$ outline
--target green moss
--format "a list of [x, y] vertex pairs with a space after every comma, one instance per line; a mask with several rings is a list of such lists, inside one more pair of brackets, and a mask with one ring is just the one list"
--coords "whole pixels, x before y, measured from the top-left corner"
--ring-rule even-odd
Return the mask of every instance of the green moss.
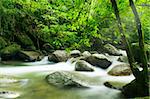
[[17, 52], [21, 49], [20, 45], [16, 44], [12, 44], [12, 45], [6, 47], [0, 51], [0, 52], [2, 55], [5, 54], [13, 54]]
[[0, 38], [0, 49], [5, 48], [3, 47], [7, 46], [7, 42], [1, 37]]

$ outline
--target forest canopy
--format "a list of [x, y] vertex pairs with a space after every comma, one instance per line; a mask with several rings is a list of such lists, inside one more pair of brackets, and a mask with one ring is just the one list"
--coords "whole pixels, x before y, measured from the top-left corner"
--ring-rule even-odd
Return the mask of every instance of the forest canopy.
[[[88, 48], [90, 51], [90, 47], [94, 48], [96, 43], [102, 44], [108, 42], [114, 44], [121, 44], [120, 34], [117, 25], [116, 20], [110, 0], [0, 0], [0, 36], [6, 40], [8, 45], [12, 43], [18, 43], [22, 48], [29, 49], [41, 49], [44, 43], [50, 44], [53, 49], [67, 49], [65, 48], [74, 49], [82, 49]], [[122, 21], [123, 27], [125, 31], [125, 34], [131, 43], [136, 43], [138, 40], [138, 36], [134, 20], [134, 16], [130, 7], [128, 0], [117, 0], [119, 10]], [[145, 43], [150, 44], [150, 21], [149, 23], [150, 18], [149, 14], [150, 12], [149, 8], [150, 8], [150, 0], [135, 0], [135, 2], [143, 27], [143, 31], [145, 35]]]

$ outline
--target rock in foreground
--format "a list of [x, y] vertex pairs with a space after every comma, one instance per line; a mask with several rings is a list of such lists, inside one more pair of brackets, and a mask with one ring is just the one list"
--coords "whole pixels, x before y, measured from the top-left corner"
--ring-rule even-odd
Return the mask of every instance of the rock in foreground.
[[58, 87], [83, 87], [84, 88], [85, 87], [86, 89], [87, 85], [83, 82], [82, 82], [80, 78], [77, 77], [77, 76], [70, 72], [64, 71], [59, 71], [52, 73], [47, 76], [46, 75], [46, 79], [48, 82], [49, 83]]

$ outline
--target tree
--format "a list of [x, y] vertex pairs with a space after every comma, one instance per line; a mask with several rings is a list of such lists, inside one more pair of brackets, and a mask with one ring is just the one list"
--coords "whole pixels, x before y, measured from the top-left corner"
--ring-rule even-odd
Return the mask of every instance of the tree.
[[129, 0], [129, 2], [135, 17], [136, 26], [138, 31], [139, 43], [140, 50], [141, 60], [143, 70], [141, 72], [141, 76], [143, 76], [139, 79], [145, 90], [142, 90], [146, 92], [144, 92], [147, 96], [149, 94], [148, 81], [149, 83], [148, 72], [148, 63], [146, 54], [144, 44], [144, 33], [142, 31], [142, 27], [140, 19], [138, 13], [134, 4], [133, 0]]
[[[116, 0], [111, 0], [112, 6], [114, 10], [114, 11], [118, 24], [119, 31], [121, 35], [123, 42], [124, 46], [125, 45], [128, 58], [130, 65], [132, 71], [134, 76], [135, 76], [135, 80], [131, 83], [130, 83], [128, 88], [128, 85], [124, 87], [125, 89], [123, 93], [130, 96], [126, 96], [129, 97], [140, 96], [147, 96], [149, 94], [148, 83], [148, 73], [147, 60], [144, 48], [144, 37], [142, 33], [141, 24], [139, 17], [133, 2], [132, 0], [129, 0], [130, 4], [131, 7], [135, 16], [137, 26], [139, 37], [139, 45], [141, 50], [140, 54], [141, 52], [143, 70], [141, 72], [138, 68], [133, 56], [130, 45], [124, 33], [124, 31], [122, 27], [121, 19], [119, 13], [119, 11], [117, 5]], [[132, 94], [126, 94], [126, 90], [127, 92], [128, 90], [132, 90], [133, 91]], [[136, 84], [138, 88], [139, 87], [141, 87], [136, 89], [138, 90], [135, 90]], [[133, 86], [133, 90], [132, 88]], [[133, 96], [132, 95], [133, 93]]]

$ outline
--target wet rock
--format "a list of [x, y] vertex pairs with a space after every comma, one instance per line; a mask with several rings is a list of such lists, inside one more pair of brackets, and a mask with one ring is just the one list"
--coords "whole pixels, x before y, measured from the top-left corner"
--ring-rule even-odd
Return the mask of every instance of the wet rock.
[[114, 66], [109, 72], [108, 70], [108, 74], [114, 76], [126, 76], [132, 74], [132, 72], [130, 68], [129, 64], [121, 64]]
[[84, 51], [82, 54], [83, 57], [87, 57], [91, 56], [91, 53], [87, 51]]
[[85, 58], [84, 60], [91, 64], [91, 65], [99, 67], [104, 69], [108, 68], [111, 64], [111, 62], [105, 55], [101, 54], [93, 54], [90, 56]]
[[75, 70], [78, 71], [87, 71], [91, 72], [94, 71], [94, 70], [91, 65], [92, 64], [90, 64], [87, 62], [83, 60], [80, 60], [76, 62], [75, 66]]
[[115, 55], [118, 56], [119, 55], [120, 57], [121, 54], [118, 50], [118, 49], [114, 47], [114, 46], [110, 44], [106, 44], [105, 46], [104, 44], [104, 48], [105, 52], [106, 52], [111, 55]]
[[16, 53], [17, 55], [17, 51], [18, 53], [21, 49], [20, 45], [16, 44], [11, 44], [13, 45], [8, 46], [1, 50], [0, 51], [1, 57], [3, 62], [4, 61], [11, 60], [15, 60], [17, 58]]
[[81, 81], [80, 77], [77, 76], [70, 72], [64, 71], [57, 71], [53, 73], [52, 73], [47, 76], [46, 77], [46, 81], [47, 79], [48, 83], [54, 85], [58, 87], [87, 87], [87, 84]]
[[119, 87], [112, 84], [114, 83], [109, 82], [105, 82], [104, 85], [109, 88], [114, 89], [122, 90], [121, 89], [123, 88], [119, 86]]
[[76, 57], [74, 58], [79, 57], [81, 56], [81, 52], [78, 50], [74, 50], [70, 52], [70, 56], [72, 57]]
[[23, 61], [34, 62], [32, 61], [37, 61], [41, 60], [44, 56], [40, 53], [36, 51], [19, 51], [17, 54], [19, 59]]
[[119, 56], [118, 61], [128, 63], [128, 57], [126, 56]]
[[16, 98], [20, 96], [20, 93], [12, 91], [0, 91], [0, 98], [8, 99], [12, 99]]
[[64, 50], [56, 50], [56, 51], [52, 53], [52, 54], [48, 56], [48, 60], [53, 62], [57, 62], [55, 63], [60, 62], [66, 62], [67, 61], [69, 57], [68, 53]]

